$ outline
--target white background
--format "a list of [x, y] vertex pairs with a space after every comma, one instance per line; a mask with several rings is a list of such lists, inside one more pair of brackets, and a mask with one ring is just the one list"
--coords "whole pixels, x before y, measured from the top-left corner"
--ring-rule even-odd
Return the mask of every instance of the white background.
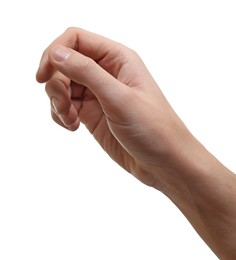
[[77, 132], [71, 133], [57, 126], [50, 118], [49, 103], [43, 87], [35, 81], [35, 74], [43, 49], [69, 26], [77, 26], [103, 35], [123, 43], [139, 53], [173, 107], [195, 136], [222, 162], [232, 170], [236, 170], [235, 150], [236, 144], [235, 102], [236, 70], [236, 8], [233, 1], [210, 1], [206, 0], [194, 1], [160, 1], [156, 0], [130, 1], [125, 0], [113, 1], [108, 0], [26, 1], [1, 1], [0, 8], [0, 137], [0, 260], [17, 259], [81, 259], [85, 260], [98, 259], [142, 259], [146, 260], [159, 259], [217, 259], [200, 238], [175, 206], [159, 192], [143, 185], [116, 165], [100, 148], [83, 126]]

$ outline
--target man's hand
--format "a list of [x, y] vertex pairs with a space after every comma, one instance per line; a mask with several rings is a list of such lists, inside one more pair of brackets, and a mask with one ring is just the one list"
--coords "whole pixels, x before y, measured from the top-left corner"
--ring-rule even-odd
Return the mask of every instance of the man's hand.
[[106, 152], [120, 165], [144, 183], [160, 190], [173, 201], [188, 219], [199, 234], [221, 259], [236, 259], [236, 179], [234, 174], [225, 167], [213, 156], [194, 138], [181, 121], [171, 107], [141, 60], [136, 53], [120, 44], [95, 34], [79, 29], [71, 28], [54, 41], [44, 52], [37, 75], [37, 80], [42, 83], [46, 81], [46, 90], [51, 102], [52, 118], [60, 125], [70, 130], [76, 130], [82, 121]]
[[133, 51], [122, 45], [98, 35], [76, 28], [70, 28], [50, 45], [43, 54], [37, 76], [38, 82], [46, 82], [46, 91], [51, 101], [52, 118], [60, 125], [70, 130], [77, 130], [80, 122], [84, 123], [89, 130], [107, 153], [119, 164], [146, 184], [154, 186], [160, 185], [159, 180], [150, 172], [158, 166], [161, 172], [160, 163], [163, 163], [163, 155], [169, 152], [170, 147], [178, 139], [178, 134], [182, 138], [187, 131], [168, 103], [138, 55]]

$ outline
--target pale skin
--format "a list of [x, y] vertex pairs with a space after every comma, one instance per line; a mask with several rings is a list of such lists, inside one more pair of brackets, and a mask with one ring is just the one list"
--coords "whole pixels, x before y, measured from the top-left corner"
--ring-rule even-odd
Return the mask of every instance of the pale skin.
[[236, 175], [219, 162], [189, 131], [172, 108], [140, 58], [134, 51], [118, 43], [93, 33], [77, 28], [69, 28], [60, 36], [44, 51], [36, 77], [38, 82], [46, 84], [46, 91], [50, 99], [52, 117], [55, 122], [69, 130], [75, 131], [82, 122], [109, 156], [128, 172], [144, 183], [160, 191], [171, 199], [175, 205], [179, 208], [202, 238], [220, 259], [236, 259]]

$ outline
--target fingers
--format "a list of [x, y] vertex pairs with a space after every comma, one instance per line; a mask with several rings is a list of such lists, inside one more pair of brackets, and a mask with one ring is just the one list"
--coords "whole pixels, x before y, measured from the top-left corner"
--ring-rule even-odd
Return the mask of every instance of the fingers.
[[57, 45], [52, 48], [49, 54], [49, 59], [54, 68], [59, 71], [68, 78], [75, 82], [84, 86], [88, 87], [101, 103], [102, 104], [106, 101], [110, 103], [120, 98], [124, 97], [124, 95], [127, 90], [127, 86], [126, 86], [115, 78], [109, 73], [100, 66], [92, 59], [82, 54], [71, 49], [67, 48], [63, 46]]
[[87, 89], [86, 94], [89, 93], [95, 96], [101, 106], [104, 113], [112, 120], [121, 120], [126, 114], [132, 95], [131, 87], [136, 85], [140, 86], [140, 79], [142, 76], [143, 64], [139, 61], [131, 50], [120, 44], [99, 35], [76, 28], [71, 28], [60, 36], [44, 51], [36, 77], [39, 82], [47, 82], [46, 85], [47, 92], [51, 100], [52, 108], [54, 115], [54, 121], [59, 120], [68, 128], [79, 126], [79, 119], [78, 114], [82, 103], [78, 100], [73, 100], [73, 95], [77, 96], [79, 93], [69, 93], [68, 90], [72, 89], [80, 92], [82, 88], [70, 88], [71, 81]]
[[69, 28], [60, 36], [44, 51], [36, 77], [37, 81], [41, 83], [46, 82], [53, 75], [54, 69], [49, 60], [49, 54], [53, 46], [60, 45], [73, 49], [94, 60], [97, 62], [101, 60], [105, 57], [110, 55], [117, 56], [116, 53], [120, 52], [121, 44], [115, 42], [104, 37], [78, 28]]
[[72, 103], [70, 97], [71, 97], [70, 84], [70, 80], [60, 73], [58, 72], [54, 74], [54, 76], [47, 82], [46, 87], [46, 91], [51, 101], [51, 106], [52, 116], [53, 120], [59, 124], [60, 125], [72, 131], [76, 130], [79, 126], [80, 121], [79, 118], [78, 113], [76, 109]]

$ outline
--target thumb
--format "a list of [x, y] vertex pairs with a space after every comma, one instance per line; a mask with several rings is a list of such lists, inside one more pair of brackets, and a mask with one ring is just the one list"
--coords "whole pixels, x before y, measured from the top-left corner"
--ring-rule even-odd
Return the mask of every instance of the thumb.
[[58, 70], [73, 81], [84, 86], [88, 87], [101, 102], [106, 100], [107, 101], [112, 102], [113, 99], [121, 98], [121, 94], [124, 98], [124, 93], [127, 88], [128, 87], [119, 81], [100, 66], [92, 59], [72, 49], [62, 46], [56, 46], [50, 51], [49, 56], [50, 63]]

